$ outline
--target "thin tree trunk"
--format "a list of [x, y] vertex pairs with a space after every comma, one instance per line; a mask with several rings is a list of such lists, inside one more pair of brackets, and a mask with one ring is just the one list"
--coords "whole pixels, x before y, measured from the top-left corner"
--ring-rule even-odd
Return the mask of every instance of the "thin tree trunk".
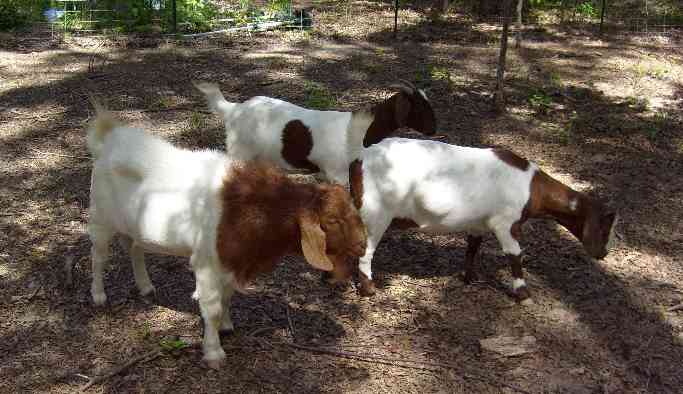
[[394, 25], [394, 30], [393, 35], [394, 33], [394, 39], [398, 38], [397, 37], [397, 26], [398, 16], [399, 0], [395, 0], [395, 6]]
[[516, 12], [516, 16], [517, 18], [516, 23], [516, 27], [517, 31], [516, 33], [515, 48], [520, 48], [522, 40], [522, 19], [523, 1], [525, 0], [519, 0], [517, 1]]
[[606, 0], [603, 0], [602, 2], [602, 6], [600, 20], [600, 26], [599, 30], [602, 35], [603, 32], [603, 28], [605, 11], [606, 7]]
[[442, 12], [444, 15], [447, 14], [449, 6], [449, 0], [442, 0]]
[[511, 0], [504, 0], [503, 18], [503, 28], [501, 36], [501, 43], [497, 68], [496, 79], [496, 87], [494, 95], [494, 109], [498, 114], [506, 112], [506, 106], [504, 92], [504, 76], [506, 60], [507, 46], [508, 42], [509, 22]]

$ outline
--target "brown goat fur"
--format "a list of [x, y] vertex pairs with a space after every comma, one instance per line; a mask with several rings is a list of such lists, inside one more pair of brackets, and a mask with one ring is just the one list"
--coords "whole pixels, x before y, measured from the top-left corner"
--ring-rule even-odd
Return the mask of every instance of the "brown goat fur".
[[[347, 280], [354, 269], [355, 260], [365, 253], [367, 233], [357, 210], [354, 206], [347, 191], [341, 186], [296, 183], [272, 165], [266, 163], [246, 162], [234, 166], [225, 180], [221, 198], [223, 209], [217, 233], [217, 249], [220, 260], [226, 269], [234, 274], [238, 288], [243, 287], [258, 274], [272, 271], [281, 257], [290, 254], [304, 254], [309, 263], [318, 269], [331, 269], [336, 280]], [[322, 245], [322, 261], [327, 257], [333, 266], [325, 268], [324, 262], [311, 260], [302, 246], [302, 237], [305, 245], [307, 234], [317, 235], [316, 245]]]
[[403, 127], [409, 127], [426, 135], [434, 135], [436, 132], [436, 119], [433, 110], [428, 102], [419, 91], [413, 89], [411, 94], [403, 90], [383, 102], [374, 106], [370, 111], [374, 115], [374, 119], [367, 131], [363, 144], [366, 147], [375, 144], [391, 135], [397, 129]]
[[581, 241], [587, 253], [591, 256], [597, 258], [604, 258], [608, 253], [610, 237], [616, 218], [616, 212], [597, 199], [591, 198], [584, 194], [576, 191], [551, 177], [544, 172], [539, 170], [534, 175], [531, 182], [531, 194], [520, 221], [522, 222], [527, 218], [533, 218], [552, 217], [571, 232], [577, 239]]

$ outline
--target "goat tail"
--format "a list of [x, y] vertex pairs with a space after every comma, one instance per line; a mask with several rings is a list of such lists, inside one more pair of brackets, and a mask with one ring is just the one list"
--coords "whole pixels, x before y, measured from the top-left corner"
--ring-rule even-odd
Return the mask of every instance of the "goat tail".
[[90, 95], [90, 101], [95, 109], [96, 113], [94, 120], [90, 124], [88, 128], [87, 143], [88, 148], [93, 158], [97, 158], [101, 153], [105, 138], [116, 126], [116, 122], [113, 117], [97, 99]]
[[225, 98], [217, 84], [213, 83], [197, 81], [192, 81], [193, 85], [200, 91], [204, 94], [209, 104], [210, 110], [224, 114], [229, 109], [230, 103]]

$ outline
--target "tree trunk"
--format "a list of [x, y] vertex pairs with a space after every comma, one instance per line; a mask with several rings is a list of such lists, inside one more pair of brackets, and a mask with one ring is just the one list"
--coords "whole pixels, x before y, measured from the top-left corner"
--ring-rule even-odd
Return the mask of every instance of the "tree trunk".
[[504, 113], [506, 109], [504, 91], [504, 76], [506, 60], [507, 47], [508, 41], [509, 21], [511, 0], [504, 0], [503, 18], [503, 28], [501, 36], [501, 43], [497, 68], [496, 79], [496, 87], [494, 95], [494, 110], [498, 113]]
[[516, 27], [517, 31], [516, 33], [515, 48], [520, 48], [522, 40], [522, 19], [523, 1], [525, 0], [519, 0], [517, 1], [516, 12]]
[[397, 26], [398, 16], [399, 0], [395, 0], [395, 6], [394, 25], [394, 32], [393, 30], [394, 39], [398, 38], [397, 37]]
[[600, 28], [599, 30], [601, 34], [603, 33], [603, 29], [604, 19], [606, 4], [606, 0], [603, 0], [602, 2], [602, 6], [600, 20]]
[[449, 0], [442, 0], [442, 12], [445, 16], [447, 14], [449, 6]]

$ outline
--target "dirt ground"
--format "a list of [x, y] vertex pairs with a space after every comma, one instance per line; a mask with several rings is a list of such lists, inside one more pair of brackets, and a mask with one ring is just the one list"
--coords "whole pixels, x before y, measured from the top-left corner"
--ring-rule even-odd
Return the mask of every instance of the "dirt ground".
[[[338, 392], [379, 393], [470, 392], [592, 393], [683, 392], [683, 311], [670, 308], [683, 302], [683, 134], [681, 124], [683, 91], [681, 42], [675, 37], [596, 36], [570, 27], [529, 28], [522, 49], [511, 48], [507, 74], [509, 113], [496, 117], [489, 111], [497, 51], [496, 30], [484, 25], [468, 26], [455, 16], [433, 23], [410, 11], [402, 12], [402, 31], [396, 41], [391, 37], [391, 10], [360, 2], [352, 9], [317, 10], [314, 31], [212, 37], [185, 41], [140, 37], [51, 39], [44, 35], [2, 35], [0, 46], [0, 392], [76, 393], [97, 376], [107, 377], [89, 386], [87, 392], [236, 392]], [[117, 116], [185, 147], [223, 149], [223, 127], [190, 82], [195, 79], [219, 82], [229, 100], [243, 100], [258, 94], [310, 105], [312, 85], [339, 109], [355, 109], [389, 96], [391, 83], [400, 77], [426, 88], [438, 118], [440, 131], [452, 144], [507, 147], [534, 161], [552, 175], [575, 188], [609, 200], [620, 213], [617, 246], [604, 261], [591, 261], [573, 236], [553, 222], [529, 222], [524, 229], [524, 265], [535, 303], [519, 306], [505, 292], [510, 275], [496, 241], [488, 238], [482, 249], [479, 284], [464, 285], [461, 275], [465, 249], [464, 235], [428, 236], [412, 232], [388, 232], [373, 261], [380, 291], [372, 298], [361, 298], [354, 287], [330, 289], [298, 258], [286, 259], [273, 274], [259, 278], [252, 294], [234, 296], [232, 312], [237, 331], [221, 340], [229, 358], [222, 372], [203, 368], [199, 343], [202, 328], [197, 306], [190, 297], [195, 284], [186, 259], [147, 255], [148, 269], [158, 292], [152, 299], [137, 296], [128, 256], [115, 244], [105, 282], [110, 304], [96, 309], [90, 299], [89, 243], [85, 230], [88, 217], [90, 162], [84, 140], [84, 126], [92, 111], [87, 99], [90, 92], [102, 98]], [[533, 336], [537, 341], [531, 352], [509, 358], [481, 348], [479, 340], [499, 336]], [[115, 374], [111, 372], [131, 361], [139, 361]], [[402, 136], [420, 137], [407, 129]]]

